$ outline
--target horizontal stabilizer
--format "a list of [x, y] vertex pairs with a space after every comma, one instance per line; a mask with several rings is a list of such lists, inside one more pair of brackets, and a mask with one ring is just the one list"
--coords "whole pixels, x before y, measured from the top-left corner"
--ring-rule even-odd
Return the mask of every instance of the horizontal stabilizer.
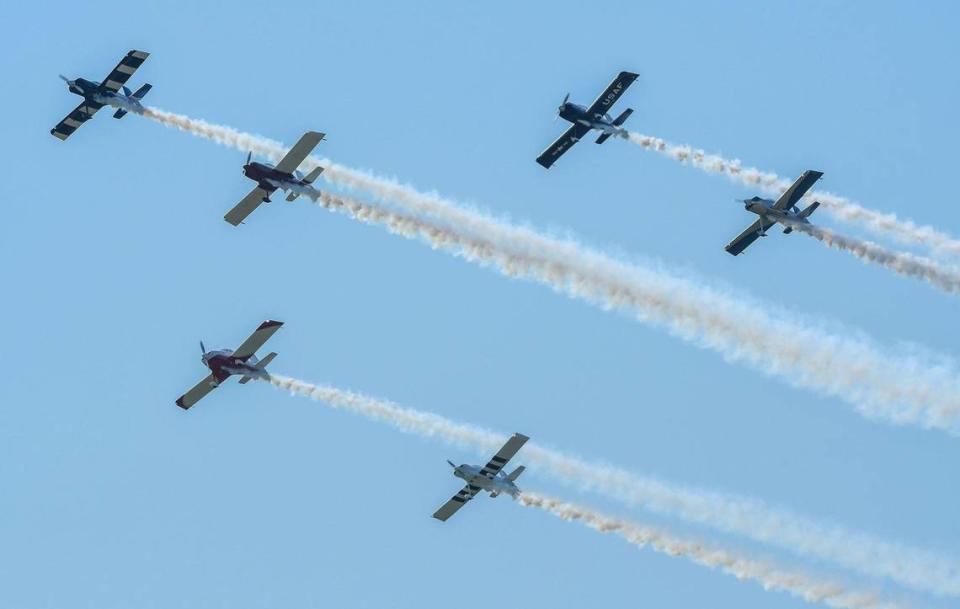
[[138, 100], [142, 99], [151, 89], [152, 85], [148, 83], [143, 85], [135, 92], [130, 96], [133, 98]]
[[511, 473], [507, 475], [507, 480], [512, 482], [516, 480], [525, 470], [525, 466], [521, 465], [514, 469]]
[[798, 215], [802, 218], [806, 218], [810, 216], [819, 206], [821, 202], [815, 201], [813, 203], [801, 211]]
[[615, 119], [612, 124], [615, 126], [621, 126], [633, 112], [633, 109], [628, 108]]
[[784, 234], [788, 234], [792, 233], [794, 229], [793, 228], [792, 226], [787, 226], [783, 231]]
[[324, 168], [318, 166], [309, 172], [303, 181], [308, 184], [312, 184], [320, 176], [324, 169]]
[[605, 132], [600, 135], [596, 141], [596, 144], [601, 144], [605, 142], [605, 141], [613, 134], [609, 132]]
[[113, 118], [118, 119], [120, 119], [128, 113], [128, 111], [122, 108], [120, 108], [114, 113]]

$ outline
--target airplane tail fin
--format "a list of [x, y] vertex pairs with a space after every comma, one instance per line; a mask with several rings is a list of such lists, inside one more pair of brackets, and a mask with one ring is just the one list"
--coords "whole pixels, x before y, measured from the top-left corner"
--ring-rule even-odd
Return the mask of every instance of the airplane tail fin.
[[[632, 109], [628, 108], [621, 113], [617, 118], [613, 120], [612, 125], [618, 128], [622, 126], [622, 125], [632, 113]], [[602, 144], [614, 134], [610, 132], [605, 132], [598, 137], [595, 144]]]
[[513, 482], [525, 471], [525, 466], [520, 465], [509, 474], [506, 477], [508, 481]]
[[[303, 178], [303, 182], [309, 185], [313, 183], [320, 175], [323, 171], [323, 167], [317, 167], [309, 172], [306, 177]], [[292, 191], [287, 194], [286, 201], [290, 202], [295, 200], [300, 194], [296, 192]]]
[[[266, 373], [266, 367], [278, 354], [272, 351], [256, 364], [256, 368]], [[247, 376], [243, 376], [238, 383], [245, 384], [253, 379], [253, 377]]]
[[[135, 101], [138, 102], [154, 87], [149, 82], [138, 89], [134, 93], [130, 93], [130, 89], [124, 86], [123, 91], [126, 96]], [[122, 118], [127, 115], [128, 110], [124, 108], [120, 108], [115, 112], [113, 114], [113, 118]]]
[[[143, 85], [135, 92], [131, 94], [129, 89], [125, 85], [123, 88], [125, 95], [138, 102], [149, 92], [152, 87], [149, 83]], [[128, 109], [120, 108], [114, 113], [113, 118], [120, 119], [128, 113]]]
[[814, 201], [813, 203], [801, 211], [798, 215], [802, 218], [807, 218], [820, 206], [820, 202]]

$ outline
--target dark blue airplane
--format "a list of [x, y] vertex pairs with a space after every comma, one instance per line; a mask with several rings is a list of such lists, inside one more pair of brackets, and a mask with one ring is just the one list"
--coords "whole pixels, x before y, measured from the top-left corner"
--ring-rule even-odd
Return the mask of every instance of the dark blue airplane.
[[323, 171], [322, 167], [317, 166], [305, 176], [296, 170], [299, 166], [325, 136], [324, 133], [308, 131], [300, 139], [275, 166], [264, 163], [252, 161], [252, 152], [248, 154], [247, 160], [242, 169], [243, 175], [256, 182], [257, 186], [223, 217], [230, 224], [237, 226], [262, 203], [271, 201], [270, 195], [279, 189], [288, 190], [287, 201], [294, 201], [302, 190], [309, 187]]
[[113, 118], [120, 119], [131, 110], [136, 112], [142, 110], [141, 100], [151, 88], [151, 84], [145, 84], [134, 93], [124, 85], [150, 54], [149, 53], [131, 49], [102, 83], [81, 78], [72, 79], [59, 75], [67, 84], [70, 92], [83, 97], [84, 101], [56, 126], [50, 133], [62, 140], [66, 140], [71, 134], [105, 105], [117, 108]]
[[574, 124], [566, 132], [546, 149], [536, 160], [543, 167], [548, 168], [586, 134], [592, 130], [602, 131], [595, 143], [602, 144], [612, 135], [621, 133], [623, 130], [621, 126], [634, 110], [628, 108], [616, 118], [611, 118], [608, 112], [613, 105], [639, 75], [625, 71], [619, 73], [602, 94], [588, 107], [569, 102], [569, 94], [567, 94], [558, 109], [558, 116]]

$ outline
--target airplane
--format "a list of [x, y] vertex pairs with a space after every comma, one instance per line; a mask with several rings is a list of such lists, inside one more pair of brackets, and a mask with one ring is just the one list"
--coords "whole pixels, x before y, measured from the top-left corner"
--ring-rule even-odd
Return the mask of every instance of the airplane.
[[438, 520], [445, 521], [482, 490], [488, 492], [492, 498], [504, 493], [515, 498], [522, 492], [514, 483], [526, 468], [520, 465], [509, 474], [505, 474], [502, 470], [505, 465], [520, 449], [529, 438], [523, 434], [515, 433], [484, 467], [464, 464], [458, 466], [448, 460], [448, 464], [453, 468], [455, 476], [466, 480], [467, 485], [436, 511], [432, 516]]
[[325, 137], [324, 133], [308, 131], [300, 139], [275, 166], [269, 164], [251, 161], [252, 152], [248, 153], [247, 160], [242, 170], [243, 175], [257, 182], [257, 186], [223, 217], [231, 225], [237, 226], [263, 202], [270, 202], [270, 195], [279, 188], [288, 191], [286, 201], [294, 201], [299, 195], [297, 189], [309, 187], [323, 171], [323, 167], [317, 167], [304, 177], [297, 168], [319, 143]]
[[757, 214], [759, 218], [725, 247], [726, 251], [735, 256], [740, 254], [758, 238], [766, 236], [766, 230], [779, 222], [784, 225], [784, 234], [790, 234], [794, 229], [794, 224], [810, 224], [808, 217], [821, 205], [817, 200], [801, 211], [796, 204], [824, 173], [807, 169], [775, 202], [756, 196], [742, 201], [747, 211]]
[[241, 376], [240, 385], [255, 379], [269, 380], [270, 376], [265, 367], [276, 357], [275, 351], [258, 360], [254, 353], [282, 326], [283, 322], [272, 320], [266, 320], [235, 350], [215, 350], [207, 351], [202, 341], [200, 343], [202, 354], [201, 361], [212, 373], [175, 401], [181, 409], [187, 410], [228, 378], [235, 375]]
[[62, 140], [66, 140], [71, 134], [105, 105], [118, 108], [113, 117], [119, 120], [131, 110], [138, 112], [143, 110], [141, 100], [153, 86], [146, 83], [133, 93], [125, 84], [147, 58], [149, 53], [132, 49], [109, 74], [102, 83], [81, 78], [72, 79], [59, 75], [67, 84], [70, 92], [83, 97], [84, 101], [51, 130], [51, 134]]
[[558, 116], [574, 124], [545, 150], [535, 161], [548, 170], [554, 162], [591, 130], [597, 130], [602, 132], [595, 142], [602, 145], [611, 135], [623, 133], [622, 125], [634, 110], [628, 108], [613, 120], [608, 113], [611, 107], [634, 81], [639, 74], [623, 71], [616, 77], [599, 97], [588, 107], [569, 102], [569, 92], [564, 98], [558, 109]]

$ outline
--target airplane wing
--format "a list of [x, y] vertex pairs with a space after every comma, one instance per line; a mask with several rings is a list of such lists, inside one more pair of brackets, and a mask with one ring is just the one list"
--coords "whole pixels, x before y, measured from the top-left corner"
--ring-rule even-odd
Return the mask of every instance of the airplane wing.
[[775, 224], [776, 221], [759, 218], [726, 246], [725, 250], [729, 253], [735, 256], [741, 253], [759, 237], [760, 232], [765, 231]]
[[224, 219], [232, 225], [237, 226], [261, 204], [264, 198], [269, 196], [269, 192], [257, 186], [234, 207], [224, 215]]
[[774, 204], [774, 208], [781, 210], [785, 210], [793, 207], [820, 178], [823, 174], [822, 172], [813, 170], [807, 170], [786, 190]]
[[176, 404], [182, 409], [187, 410], [214, 389], [216, 388], [217, 384], [216, 378], [211, 374], [176, 400]]
[[77, 129], [85, 122], [91, 118], [104, 105], [95, 101], [84, 101], [79, 105], [66, 117], [51, 130], [51, 134], [60, 139], [65, 140]]
[[119, 91], [146, 59], [150, 53], [136, 50], [131, 50], [127, 54], [110, 73], [103, 81], [104, 87], [114, 92]]
[[261, 323], [259, 327], [234, 351], [233, 356], [245, 359], [254, 354], [283, 324], [283, 322], [272, 320], [268, 320]]
[[438, 520], [445, 521], [460, 509], [463, 505], [474, 497], [482, 488], [474, 485], [468, 484], [436, 511], [432, 516]]
[[307, 131], [300, 139], [286, 154], [274, 168], [282, 172], [292, 174], [325, 136], [325, 134], [319, 132]]
[[516, 454], [529, 438], [523, 434], [515, 433], [481, 470], [480, 474], [488, 478], [493, 478], [512, 457]]
[[545, 168], [550, 168], [554, 162], [558, 159], [578, 141], [590, 131], [590, 127], [577, 123], [572, 126], [562, 135], [537, 157], [536, 161]]
[[610, 108], [633, 82], [638, 76], [638, 74], [624, 71], [619, 73], [606, 89], [591, 105], [588, 109], [589, 114], [604, 114], [608, 112]]

